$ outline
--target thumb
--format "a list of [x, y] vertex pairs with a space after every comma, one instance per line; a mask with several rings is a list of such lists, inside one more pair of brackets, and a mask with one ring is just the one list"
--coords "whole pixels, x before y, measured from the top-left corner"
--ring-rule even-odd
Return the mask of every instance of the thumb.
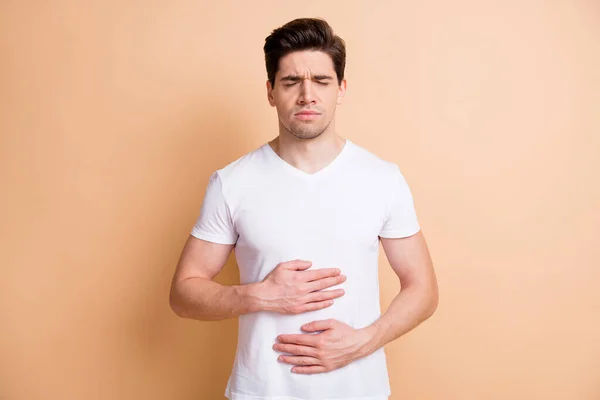
[[301, 270], [305, 270], [311, 267], [312, 266], [312, 262], [303, 260], [294, 260], [289, 262], [287, 266], [288, 268], [286, 269], [301, 271]]

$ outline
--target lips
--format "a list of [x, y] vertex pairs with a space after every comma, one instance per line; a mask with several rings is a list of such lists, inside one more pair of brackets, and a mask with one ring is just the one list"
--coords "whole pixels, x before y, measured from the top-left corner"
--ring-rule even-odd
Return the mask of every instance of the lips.
[[304, 111], [300, 112], [295, 114], [296, 115], [320, 115], [320, 113], [313, 111]]
[[302, 121], [310, 121], [317, 120], [320, 116], [321, 114], [317, 112], [311, 111], [302, 111], [300, 112], [295, 114], [295, 119]]

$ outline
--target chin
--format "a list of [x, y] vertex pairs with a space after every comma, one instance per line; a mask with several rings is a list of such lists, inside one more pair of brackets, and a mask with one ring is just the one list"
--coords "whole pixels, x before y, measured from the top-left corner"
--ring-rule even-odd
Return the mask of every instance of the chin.
[[326, 131], [326, 127], [304, 126], [292, 126], [291, 129], [288, 129], [289, 132], [296, 137], [302, 139], [311, 139], [319, 137], [319, 136]]
[[302, 139], [313, 139], [319, 137], [324, 131], [318, 130], [320, 131], [308, 131], [310, 132], [303, 131], [299, 132], [295, 130], [292, 130], [291, 133], [296, 137]]

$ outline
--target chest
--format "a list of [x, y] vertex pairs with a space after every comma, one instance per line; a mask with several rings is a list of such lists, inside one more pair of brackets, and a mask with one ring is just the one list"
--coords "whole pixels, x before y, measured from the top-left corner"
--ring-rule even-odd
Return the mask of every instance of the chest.
[[277, 252], [283, 254], [293, 254], [300, 249], [327, 249], [345, 251], [375, 251], [378, 245], [378, 236], [385, 219], [385, 205], [381, 193], [376, 187], [349, 181], [318, 185], [282, 185], [269, 188], [256, 188], [245, 193], [233, 216], [235, 227], [239, 235], [238, 244], [248, 250], [259, 253]]

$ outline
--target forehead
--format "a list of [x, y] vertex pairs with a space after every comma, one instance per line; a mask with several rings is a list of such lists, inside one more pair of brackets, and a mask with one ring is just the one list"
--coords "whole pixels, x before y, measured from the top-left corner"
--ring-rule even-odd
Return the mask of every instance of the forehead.
[[290, 53], [281, 58], [279, 62], [279, 68], [278, 73], [283, 75], [292, 74], [303, 75], [307, 73], [314, 74], [335, 74], [333, 62], [330, 56], [322, 51], [307, 50], [305, 51], [298, 51]]

